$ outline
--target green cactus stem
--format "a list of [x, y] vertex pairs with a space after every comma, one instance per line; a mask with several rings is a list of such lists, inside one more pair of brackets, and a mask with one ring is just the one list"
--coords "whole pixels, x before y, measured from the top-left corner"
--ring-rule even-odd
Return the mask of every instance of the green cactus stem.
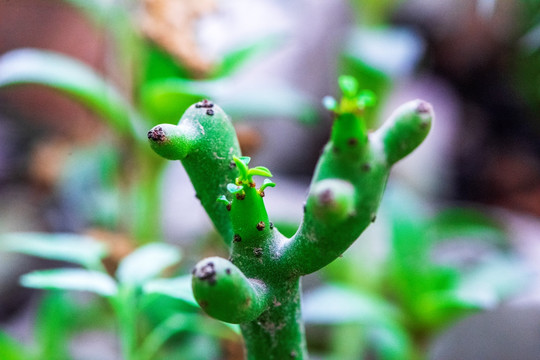
[[[199, 156], [198, 161], [213, 160], [213, 165], [199, 163], [185, 167], [193, 180], [211, 178], [216, 189], [207, 189], [214, 197], [213, 201], [227, 216], [226, 220], [216, 207], [203, 204], [214, 211], [210, 216], [220, 215], [220, 223], [227, 223], [230, 230], [231, 255], [229, 260], [214, 257], [202, 260], [194, 268], [192, 285], [195, 297], [202, 308], [211, 316], [224, 321], [240, 324], [245, 341], [248, 359], [308, 359], [300, 303], [300, 277], [318, 270], [340, 256], [375, 219], [391, 166], [416, 148], [424, 139], [430, 130], [433, 113], [430, 104], [420, 100], [409, 102], [397, 109], [380, 129], [372, 133], [368, 132], [363, 116], [366, 109], [374, 104], [374, 97], [370, 92], [358, 90], [358, 85], [352, 77], [341, 77], [339, 82], [344, 95], [340, 103], [328, 97], [323, 103], [336, 114], [330, 139], [321, 156], [312, 181], [304, 210], [304, 217], [296, 234], [290, 238], [283, 236], [269, 219], [264, 203], [265, 188], [275, 185], [267, 179], [258, 190], [252, 176], [272, 177], [270, 171], [263, 167], [248, 168], [249, 158], [241, 157], [238, 151], [218, 150], [224, 138], [229, 145], [237, 142], [226, 125], [215, 126], [215, 132], [206, 131], [206, 136], [214, 137], [201, 141], [202, 132], [187, 129], [183, 123], [185, 114], [177, 128], [165, 128], [167, 145], [152, 145], [156, 151], [168, 158], [181, 158], [185, 166], [193, 148], [193, 139], [198, 139], [198, 151], [205, 154], [229, 154], [223, 164], [217, 168], [213, 156]], [[186, 112], [188, 119], [196, 119], [191, 108]], [[236, 165], [231, 168], [228, 163], [230, 159]], [[195, 168], [200, 172], [192, 175]]]
[[224, 240], [229, 244], [233, 234], [230, 219], [226, 209], [215, 201], [219, 196], [225, 193], [229, 182], [233, 182], [238, 174], [232, 156], [240, 156], [241, 152], [234, 128], [228, 117], [220, 107], [207, 100], [204, 100], [189, 107], [181, 118], [178, 125], [166, 124], [157, 125], [148, 132], [148, 139], [153, 150], [164, 158], [181, 161], [196, 191], [196, 195]]

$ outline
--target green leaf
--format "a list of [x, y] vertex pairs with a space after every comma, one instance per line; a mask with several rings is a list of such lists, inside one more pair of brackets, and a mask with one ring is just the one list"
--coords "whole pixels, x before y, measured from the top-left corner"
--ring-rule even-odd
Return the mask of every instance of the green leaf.
[[374, 297], [358, 290], [337, 285], [331, 284], [319, 288], [305, 295], [302, 306], [304, 319], [307, 323], [318, 324], [341, 324], [354, 322], [364, 324], [385, 324], [392, 321], [396, 314], [395, 310], [387, 303], [383, 300]]
[[178, 78], [168, 78], [154, 81], [142, 86], [140, 96], [140, 102], [145, 114], [153, 120], [152, 126], [158, 123], [177, 123], [180, 117], [188, 107], [204, 98], [213, 98], [213, 95], [211, 83], [200, 81], [194, 81]]
[[167, 268], [178, 263], [181, 258], [181, 252], [179, 248], [163, 243], [152, 243], [139, 248], [122, 260], [115, 275], [121, 284], [136, 285], [140, 285], [149, 280], [158, 276]]
[[268, 168], [261, 166], [257, 166], [257, 167], [249, 169], [248, 174], [248, 176], [253, 176], [257, 175], [260, 176], [271, 177], [273, 176]]
[[519, 260], [503, 256], [493, 256], [477, 265], [475, 269], [465, 274], [460, 278], [455, 290], [455, 296], [465, 302], [474, 304], [483, 309], [491, 308], [499, 304], [505, 298], [523, 288], [532, 278], [531, 270], [526, 268]]
[[0, 359], [5, 360], [28, 360], [35, 359], [35, 357], [31, 355], [27, 344], [22, 344], [2, 331], [0, 331]]
[[503, 228], [501, 224], [491, 217], [477, 210], [470, 208], [454, 208], [452, 209], [446, 209], [438, 213], [435, 217], [431, 219], [429, 230], [433, 237], [445, 240], [455, 238], [475, 238], [490, 242], [501, 247], [506, 247], [506, 236]]
[[231, 194], [235, 194], [238, 193], [243, 190], [243, 187], [235, 184], [230, 183], [228, 184], [227, 185], [227, 189]]
[[176, 123], [181, 114], [194, 102], [204, 98], [209, 98], [222, 107], [232, 120], [239, 118], [270, 117], [282, 116], [296, 118], [306, 122], [312, 122], [316, 117], [313, 100], [306, 94], [286, 84], [268, 82], [264, 82], [264, 87], [260, 84], [238, 84], [228, 79], [196, 81], [179, 78], [169, 78], [152, 81], [142, 87], [140, 101], [145, 114], [155, 121]]
[[271, 35], [256, 40], [248, 44], [242, 43], [242, 46], [226, 53], [223, 57], [220, 64], [211, 75], [211, 77], [225, 77], [233, 74], [248, 63], [260, 57], [274, 48], [280, 41], [282, 36]]
[[338, 82], [339, 86], [343, 93], [345, 97], [350, 98], [351, 98], [355, 97], [358, 92], [358, 83], [356, 79], [354, 77], [350, 76], [343, 75], [338, 78]]
[[216, 201], [221, 203], [225, 205], [229, 205], [230, 203], [230, 202], [225, 195], [223, 195], [219, 197], [218, 198]]
[[369, 340], [373, 345], [375, 356], [376, 359], [385, 360], [396, 360], [409, 359], [413, 358], [412, 353], [412, 347], [413, 349], [412, 341], [405, 329], [399, 325], [394, 326], [377, 326], [371, 329], [370, 330], [368, 336]]
[[218, 84], [221, 88], [216, 88], [212, 97], [224, 110], [234, 120], [249, 117], [251, 121], [252, 118], [284, 117], [296, 119], [302, 122], [311, 124], [317, 120], [316, 103], [312, 97], [288, 84], [284, 83], [275, 82], [264, 79], [259, 82], [252, 84], [234, 84], [229, 81]]
[[246, 156], [242, 156], [238, 158], [247, 166], [248, 164], [249, 166], [250, 160], [251, 162], [251, 157]]
[[277, 185], [269, 179], [266, 178], [263, 183], [264, 184], [260, 187], [259, 191], [263, 191], [268, 187], [274, 187]]
[[14, 252], [50, 259], [70, 262], [78, 264], [90, 269], [98, 269], [102, 260], [107, 254], [107, 247], [102, 243], [100, 243], [89, 237], [75, 234], [70, 234], [24, 233], [8, 233], [0, 236], [0, 250]]
[[41, 299], [36, 317], [35, 323], [36, 339], [39, 344], [40, 354], [40, 358], [45, 359], [51, 359], [66, 360], [70, 359], [66, 345], [69, 342], [71, 333], [75, 327], [74, 318], [79, 310], [67, 296], [65, 292], [56, 292], [49, 293]]
[[89, 291], [106, 297], [113, 296], [117, 293], [117, 289], [116, 284], [111, 277], [101, 272], [78, 269], [54, 269], [52, 270], [35, 271], [22, 276], [20, 281], [23, 286], [32, 288], [47, 289], [83, 291]]
[[[238, 340], [239, 329], [238, 325], [223, 323], [200, 314], [180, 313], [176, 313], [166, 318], [153, 329], [143, 341], [138, 351], [138, 355], [137, 359], [144, 360], [156, 359], [164, 357], [156, 357], [156, 354], [159, 350], [167, 341], [174, 334], [187, 331], [198, 334], [208, 335], [213, 337], [231, 340]], [[195, 359], [220, 357], [216, 354], [211, 356], [201, 356], [202, 351], [207, 347], [203, 347], [203, 349], [199, 348], [192, 357], [183, 353], [171, 357], [167, 356], [166, 358], [184, 359], [188, 358]], [[181, 347], [184, 351], [186, 346]]]
[[248, 175], [248, 166], [250, 159], [249, 157], [241, 157], [239, 158], [235, 156], [233, 156], [233, 161], [234, 161], [236, 165], [241, 179], [246, 179]]
[[184, 314], [178, 313], [179, 314], [174, 314], [169, 317], [156, 326], [146, 337], [142, 343], [138, 351], [138, 359], [149, 360], [156, 357], [156, 355], [161, 347], [165, 344], [167, 340], [175, 334], [185, 329], [187, 322]]
[[0, 87], [28, 84], [33, 84], [47, 86], [65, 93], [95, 112], [105, 120], [107, 124], [122, 134], [129, 134], [139, 140], [146, 142], [146, 131], [149, 127], [116, 88], [109, 82], [105, 80], [91, 68], [78, 60], [55, 52], [35, 49], [20, 49], [11, 51], [0, 57]]
[[358, 101], [357, 99], [358, 105], [361, 109], [362, 108], [372, 107], [376, 105], [376, 96], [372, 91], [368, 90], [362, 90], [358, 96]]
[[193, 296], [191, 285], [191, 275], [184, 275], [179, 277], [168, 279], [159, 279], [151, 280], [143, 286], [143, 292], [150, 294], [160, 294], [181, 300], [195, 307], [199, 307]]

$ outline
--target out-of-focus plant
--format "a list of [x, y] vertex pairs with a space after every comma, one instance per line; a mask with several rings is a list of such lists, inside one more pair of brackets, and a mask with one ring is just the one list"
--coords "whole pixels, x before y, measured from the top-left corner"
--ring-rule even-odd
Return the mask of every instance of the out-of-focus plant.
[[540, 72], [538, 64], [540, 64], [540, 26], [538, 20], [540, 12], [540, 2], [536, 1], [521, 1], [519, 4], [518, 21], [515, 22], [517, 38], [515, 42], [517, 49], [508, 53], [513, 55], [511, 61], [514, 81], [511, 83], [516, 87], [520, 94], [525, 100], [530, 108], [536, 113], [540, 110], [540, 93], [537, 85], [540, 80]]
[[183, 115], [178, 125], [164, 124], [155, 126], [148, 133], [150, 145], [155, 152], [169, 160], [181, 160], [188, 174], [202, 205], [230, 247], [229, 260], [214, 256], [198, 262], [193, 272], [192, 285], [195, 298], [207, 314], [220, 320], [240, 324], [248, 359], [308, 359], [300, 303], [300, 278], [322, 268], [341, 255], [375, 219], [378, 207], [392, 166], [410, 153], [422, 143], [430, 131], [433, 112], [430, 104], [421, 100], [410, 101], [397, 108], [384, 125], [372, 133], [368, 133], [364, 113], [375, 101], [372, 91], [360, 89], [357, 80], [349, 76], [340, 76], [338, 82], [343, 94], [341, 100], [326, 96], [322, 103], [334, 113], [335, 119], [328, 144], [324, 148], [314, 173], [304, 208], [304, 217], [297, 232], [290, 238], [284, 237], [269, 219], [263, 200], [266, 188], [276, 186], [269, 178], [257, 187], [253, 176], [272, 177], [271, 172], [263, 166], [249, 167], [250, 158], [242, 156], [234, 130], [226, 113], [218, 106], [207, 100], [192, 105]]
[[[72, 263], [80, 267], [60, 268], [30, 272], [21, 278], [21, 284], [27, 287], [53, 290], [90, 292], [102, 297], [112, 308], [122, 347], [123, 360], [145, 360], [164, 358], [164, 344], [177, 333], [188, 332], [221, 338], [236, 339], [235, 328], [207, 318], [200, 315], [198, 306], [191, 293], [191, 275], [163, 279], [162, 274], [177, 266], [182, 254], [178, 248], [162, 243], [147, 244], [137, 249], [120, 262], [113, 278], [105, 269], [102, 261], [108, 254], [107, 246], [88, 237], [69, 234], [13, 233], [0, 237], [0, 250], [14, 252]], [[40, 304], [39, 319], [36, 328], [38, 343], [34, 350], [17, 350], [20, 346], [5, 335], [0, 338], [0, 343], [7, 343], [4, 352], [10, 351], [1, 358], [9, 360], [21, 358], [30, 359], [68, 359], [67, 346], [73, 333], [79, 331], [76, 325], [84, 320], [84, 306], [68, 302], [64, 293], [52, 294]], [[163, 307], [167, 297], [180, 300], [173, 309]], [[162, 307], [162, 311], [153, 311], [154, 307]], [[198, 357], [205, 349], [198, 349]], [[103, 323], [93, 325], [103, 328]], [[190, 357], [186, 353], [183, 358]]]
[[325, 272], [327, 284], [305, 296], [305, 314], [307, 323], [332, 326], [331, 358], [359, 358], [370, 353], [377, 359], [421, 359], [434, 335], [451, 325], [454, 321], [474, 312], [493, 308], [524, 285], [527, 280], [527, 270], [509, 250], [504, 231], [496, 221], [478, 211], [465, 208], [455, 208], [434, 212], [426, 208], [417, 198], [395, 186], [389, 188], [388, 195], [381, 207], [381, 223], [388, 224], [389, 232], [371, 234], [373, 241], [368, 241], [366, 246], [353, 249], [328, 267]]
[[[178, 117], [189, 105], [206, 97], [218, 100], [229, 112], [239, 116], [287, 116], [311, 120], [313, 111], [307, 97], [290, 86], [269, 82], [268, 86], [253, 88], [235, 83], [231, 78], [250, 61], [260, 56], [277, 44], [277, 36], [253, 43], [245, 44], [223, 55], [222, 59], [203, 74], [206, 80], [194, 80], [190, 78], [189, 69], [153, 42], [142, 36], [133, 15], [137, 2], [65, 0], [69, 3], [79, 8], [100, 27], [112, 36], [112, 55], [115, 60], [110, 70], [115, 73], [114, 79], [123, 78], [122, 83], [117, 84], [80, 61], [62, 54], [38, 49], [20, 49], [11, 51], [0, 56], [0, 88], [31, 84], [45, 86], [61, 92], [95, 112], [115, 134], [115, 140], [109, 153], [87, 151], [79, 152], [83, 161], [69, 164], [78, 169], [86, 163], [99, 163], [112, 157], [115, 161], [109, 162], [106, 178], [98, 178], [95, 187], [102, 192], [102, 203], [95, 203], [95, 208], [87, 212], [95, 215], [104, 212], [108, 223], [97, 223], [117, 229], [124, 225], [138, 244], [161, 239], [160, 194], [159, 186], [165, 163], [162, 159], [147, 151], [145, 134], [149, 128], [158, 123], [178, 121]], [[80, 188], [77, 199], [91, 204], [90, 196], [84, 196], [86, 188]], [[124, 154], [129, 154], [130, 160], [119, 159], [118, 150], [119, 146]], [[79, 173], [66, 169], [69, 174]], [[117, 206], [109, 206], [115, 201]]]
[[[403, 0], [350, 0], [353, 17], [353, 23], [349, 29], [341, 48], [338, 65], [340, 73], [346, 73], [355, 77], [363, 86], [372, 90], [377, 97], [379, 104], [384, 104], [395, 82], [411, 74], [419, 61], [424, 49], [423, 40], [411, 29], [392, 25], [390, 21], [391, 15]], [[374, 127], [376, 120], [380, 118], [380, 111], [383, 107], [376, 107], [367, 118], [369, 127]]]

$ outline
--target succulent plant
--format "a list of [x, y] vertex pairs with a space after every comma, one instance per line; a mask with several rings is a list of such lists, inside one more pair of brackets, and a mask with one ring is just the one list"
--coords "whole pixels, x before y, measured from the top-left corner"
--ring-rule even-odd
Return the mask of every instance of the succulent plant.
[[191, 106], [185, 113], [177, 126], [168, 124], [155, 126], [148, 134], [152, 148], [165, 158], [182, 161], [203, 206], [230, 248], [230, 259], [211, 257], [201, 261], [194, 267], [192, 288], [197, 302], [211, 316], [223, 321], [240, 324], [245, 343], [248, 359], [307, 359], [307, 353], [301, 311], [301, 276], [317, 271], [341, 255], [376, 218], [377, 211], [392, 165], [413, 151], [425, 138], [430, 130], [433, 113], [431, 105], [421, 100], [414, 100], [399, 107], [378, 131], [369, 132], [364, 119], [365, 110], [375, 103], [372, 92], [359, 90], [357, 81], [353, 77], [343, 76], [338, 80], [344, 96], [340, 101], [327, 97], [322, 102], [335, 116], [330, 139], [319, 159], [304, 208], [304, 217], [297, 232], [290, 239], [282, 235], [269, 219], [264, 203], [265, 188], [276, 185], [268, 179], [257, 189], [253, 176], [272, 177], [271, 172], [263, 166], [249, 168], [249, 158], [241, 156], [234, 130], [227, 116], [221, 108], [206, 100]]

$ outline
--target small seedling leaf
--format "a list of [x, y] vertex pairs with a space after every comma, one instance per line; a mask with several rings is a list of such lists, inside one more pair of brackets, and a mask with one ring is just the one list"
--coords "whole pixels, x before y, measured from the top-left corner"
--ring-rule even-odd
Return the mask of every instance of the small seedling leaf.
[[107, 124], [122, 134], [128, 134], [140, 141], [147, 141], [145, 134], [148, 126], [117, 88], [85, 64], [75, 59], [58, 53], [36, 49], [19, 49], [8, 52], [0, 57], [0, 87], [29, 84], [43, 85], [63, 92], [72, 97], [102, 117]]
[[22, 276], [20, 281], [23, 286], [33, 288], [46, 289], [84, 291], [89, 291], [104, 296], [114, 296], [117, 292], [117, 287], [115, 281], [108, 275], [100, 272], [81, 269], [54, 269], [52, 270], [35, 271]]
[[239, 157], [233, 156], [233, 160], [235, 163], [239, 172], [241, 180], [247, 178], [248, 170], [248, 165], [251, 159], [248, 157]]
[[244, 156], [240, 156], [242, 157], [239, 157], [239, 160], [243, 162], [246, 166], [249, 165], [250, 161], [251, 161], [251, 157]]
[[358, 92], [358, 82], [354, 77], [345, 75], [339, 77], [338, 82], [339, 86], [343, 93], [345, 97], [349, 98], [353, 98]]
[[272, 175], [269, 169], [265, 167], [261, 166], [258, 166], [256, 167], [248, 170], [248, 176], [255, 176], [255, 175], [268, 177], [272, 177]]
[[122, 260], [115, 275], [121, 284], [134, 285], [142, 285], [147, 281], [158, 276], [167, 268], [178, 263], [181, 258], [181, 252], [179, 248], [163, 243], [152, 243], [139, 248]]
[[261, 186], [259, 190], [262, 191], [263, 191], [268, 187], [274, 187], [277, 185], [269, 179], [265, 179], [262, 186]]
[[376, 105], [376, 96], [372, 91], [368, 90], [362, 90], [359, 95], [358, 98], [357, 102], [359, 107], [362, 108], [372, 107]]
[[224, 204], [225, 205], [231, 204], [230, 203], [230, 202], [225, 195], [223, 195], [219, 197], [218, 198], [216, 201]]
[[235, 194], [243, 190], [243, 187], [235, 184], [230, 183], [227, 185], [227, 189], [231, 194]]

